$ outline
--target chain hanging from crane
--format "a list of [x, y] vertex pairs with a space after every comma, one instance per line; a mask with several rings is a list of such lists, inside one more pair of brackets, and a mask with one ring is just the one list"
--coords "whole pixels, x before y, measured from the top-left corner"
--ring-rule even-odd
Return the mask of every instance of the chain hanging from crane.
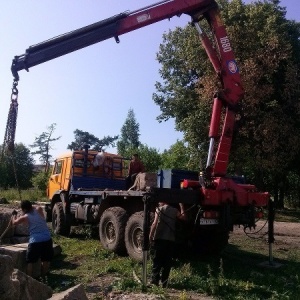
[[18, 182], [17, 172], [16, 168], [14, 152], [15, 148], [15, 136], [17, 120], [18, 106], [18, 91], [17, 87], [18, 83], [18, 79], [15, 78], [13, 82], [11, 98], [11, 102], [8, 115], [7, 122], [2, 150], [1, 160], [3, 160], [4, 154], [8, 154], [6, 155], [11, 157], [12, 163], [16, 184], [19, 194], [20, 200], [21, 198], [21, 191]]
[[4, 152], [13, 153], [14, 153], [14, 148], [15, 136], [17, 119], [18, 107], [18, 88], [17, 90], [18, 80], [14, 79], [12, 88], [11, 101], [10, 107], [9, 110], [7, 122], [4, 139], [2, 151], [2, 158], [4, 153]]

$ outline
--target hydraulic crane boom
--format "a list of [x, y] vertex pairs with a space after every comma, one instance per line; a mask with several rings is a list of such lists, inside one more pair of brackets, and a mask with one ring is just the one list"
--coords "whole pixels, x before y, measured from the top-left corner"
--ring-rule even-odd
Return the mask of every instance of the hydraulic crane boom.
[[[214, 176], [225, 176], [227, 168], [235, 117], [234, 110], [235, 105], [240, 101], [243, 96], [243, 90], [237, 65], [235, 61], [233, 52], [215, 0], [165, 0], [132, 12], [125, 12], [82, 28], [64, 34], [32, 46], [27, 49], [24, 54], [14, 57], [11, 68], [14, 78], [14, 87], [15, 93], [13, 97], [8, 120], [4, 142], [9, 145], [13, 145], [14, 141], [17, 111], [17, 91], [16, 86], [19, 79], [19, 71], [24, 69], [27, 70], [34, 66], [110, 38], [114, 37], [119, 43], [119, 36], [126, 33], [149, 25], [159, 21], [183, 14], [190, 15], [200, 36], [202, 43], [215, 70], [222, 84], [222, 90], [217, 93], [214, 98], [214, 103], [209, 136], [210, 138], [210, 145], [207, 163], [207, 169], [211, 170], [209, 173]], [[215, 49], [212, 43], [200, 27], [198, 21], [204, 17], [210, 26], [212, 33], [215, 38]], [[220, 135], [220, 130], [221, 112], [225, 106], [225, 115], [222, 133]], [[219, 138], [218, 149], [215, 151], [215, 140]]]
[[26, 71], [31, 67], [91, 45], [113, 37], [119, 42], [119, 36], [124, 34], [160, 21], [166, 19], [183, 14], [193, 15], [196, 12], [206, 11], [212, 6], [216, 5], [215, 0], [189, 0], [185, 1], [177, 0], [167, 0], [130, 12], [125, 12], [90, 25], [53, 38], [33, 46], [29, 47], [23, 55], [17, 56], [13, 59], [12, 68], [12, 72], [15, 78], [18, 79], [18, 71], [25, 69]]

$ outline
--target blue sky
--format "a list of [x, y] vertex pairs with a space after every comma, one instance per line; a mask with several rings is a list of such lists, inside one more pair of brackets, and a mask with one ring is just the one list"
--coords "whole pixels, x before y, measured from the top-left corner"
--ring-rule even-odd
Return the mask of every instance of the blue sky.
[[[63, 136], [53, 146], [52, 155], [54, 156], [66, 150], [67, 145], [73, 141], [75, 129], [87, 131], [98, 137], [118, 135], [130, 108], [134, 110], [137, 121], [140, 125], [140, 141], [161, 151], [168, 148], [183, 136], [175, 131], [173, 119], [159, 124], [155, 118], [161, 113], [152, 100], [155, 82], [160, 80], [158, 71], [159, 65], [155, 59], [163, 33], [178, 26], [185, 26], [189, 21], [189, 17], [183, 16], [160, 22], [119, 37], [121, 41], [118, 45], [113, 38], [108, 40], [31, 68], [29, 73], [21, 70], [19, 86], [19, 112], [17, 124], [16, 141], [28, 145], [52, 123], [58, 123], [54, 136]], [[4, 137], [13, 79], [10, 70], [11, 62], [14, 56], [23, 54], [28, 47], [58, 35], [90, 24], [127, 10], [132, 11], [156, 2], [155, 0], [126, 1], [108, 0], [95, 1], [89, 0], [42, 0], [2, 1], [0, 13], [0, 32], [1, 44], [0, 67], [0, 104], [1, 108], [0, 131], [0, 139]], [[282, 0], [281, 5], [287, 7], [287, 18], [299, 20], [300, 12], [298, 0]]]

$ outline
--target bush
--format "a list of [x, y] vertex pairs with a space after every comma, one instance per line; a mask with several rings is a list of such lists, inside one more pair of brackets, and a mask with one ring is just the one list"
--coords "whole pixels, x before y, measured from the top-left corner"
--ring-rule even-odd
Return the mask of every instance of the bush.
[[49, 172], [40, 172], [33, 176], [33, 177], [31, 181], [34, 187], [37, 189], [44, 191], [47, 189], [47, 186], [50, 175]]

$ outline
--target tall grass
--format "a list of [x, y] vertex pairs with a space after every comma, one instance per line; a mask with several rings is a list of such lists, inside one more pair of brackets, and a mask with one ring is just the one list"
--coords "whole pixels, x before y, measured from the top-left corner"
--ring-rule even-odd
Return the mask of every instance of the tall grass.
[[46, 201], [47, 199], [45, 192], [38, 189], [33, 189], [21, 190], [20, 192], [16, 189], [0, 189], [0, 198], [5, 198], [8, 202], [24, 200], [28, 200], [36, 202], [37, 201]]

